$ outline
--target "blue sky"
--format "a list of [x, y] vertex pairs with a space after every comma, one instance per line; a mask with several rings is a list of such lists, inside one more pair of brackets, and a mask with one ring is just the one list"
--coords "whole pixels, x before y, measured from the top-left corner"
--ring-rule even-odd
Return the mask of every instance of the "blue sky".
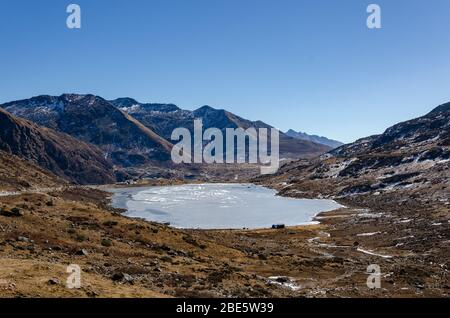
[[[0, 103], [42, 94], [58, 95], [66, 92], [91, 93], [110, 98], [129, 96], [144, 102], [172, 102], [183, 108], [194, 109], [205, 104], [226, 109], [249, 119], [262, 120], [284, 130], [291, 128], [350, 142], [357, 138], [381, 132], [394, 123], [422, 115], [443, 102], [450, 101], [450, 0], [409, 0], [381, 1], [341, 0], [128, 0], [45, 0], [39, 1], [17, 0], [0, 0]], [[82, 30], [69, 30], [66, 26], [66, 6], [71, 3], [80, 4], [82, 11]], [[382, 7], [382, 30], [369, 30], [366, 26], [366, 7], [372, 2]]]

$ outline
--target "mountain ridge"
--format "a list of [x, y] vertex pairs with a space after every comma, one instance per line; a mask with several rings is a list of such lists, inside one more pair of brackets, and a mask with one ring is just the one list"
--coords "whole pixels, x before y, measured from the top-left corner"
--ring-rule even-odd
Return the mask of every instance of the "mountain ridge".
[[172, 145], [149, 128], [138, 123], [126, 113], [112, 105], [103, 98], [90, 94], [83, 95], [73, 94], [64, 94], [60, 96], [51, 96], [45, 95], [7, 103], [0, 106], [14, 115], [33, 121], [40, 125], [66, 133], [78, 139], [95, 145], [101, 148], [107, 157], [111, 159], [113, 163], [125, 166], [149, 162], [153, 160], [168, 160], [170, 156], [170, 150]]
[[315, 135], [310, 135], [304, 132], [298, 131], [298, 132], [292, 129], [287, 130], [285, 134], [291, 137], [298, 139], [311, 141], [328, 146], [332, 148], [336, 148], [345, 144], [339, 141], [327, 138], [327, 137]]
[[[259, 120], [254, 121], [243, 118], [222, 108], [217, 108], [207, 105], [202, 106], [192, 111], [188, 110], [184, 110], [173, 104], [144, 104], [140, 103], [136, 104], [134, 99], [121, 98], [110, 101], [113, 105], [128, 113], [148, 127], [153, 127], [158, 134], [166, 139], [170, 140], [172, 131], [176, 128], [183, 127], [193, 132], [193, 123], [194, 119], [201, 119], [204, 129], [212, 127], [217, 128], [223, 131], [227, 128], [240, 128], [247, 129], [251, 127], [258, 128], [272, 128], [274, 127]], [[299, 140], [286, 135], [280, 131], [280, 156], [296, 158], [317, 156], [331, 149], [331, 147], [306, 140]], [[153, 109], [147, 105], [159, 105], [164, 111]]]
[[[131, 97], [124, 97], [108, 101], [102, 97], [91, 94], [63, 94], [59, 96], [42, 95], [2, 104], [1, 107], [15, 116], [29, 120], [37, 124], [69, 135], [84, 142], [92, 144], [102, 150], [103, 156], [112, 162], [115, 166], [116, 175], [121, 180], [134, 176], [147, 175], [145, 169], [151, 169], [159, 167], [169, 167], [173, 165], [170, 159], [172, 146], [171, 137], [172, 131], [176, 128], [185, 127], [193, 133], [194, 119], [202, 119], [204, 130], [211, 127], [218, 128], [223, 131], [227, 128], [272, 128], [272, 126], [261, 121], [253, 121], [243, 118], [224, 109], [219, 109], [205, 105], [193, 111], [184, 110], [173, 104], [153, 103], [141, 103]], [[280, 131], [280, 158], [285, 159], [311, 158], [329, 151], [330, 147], [314, 142], [292, 138]]]

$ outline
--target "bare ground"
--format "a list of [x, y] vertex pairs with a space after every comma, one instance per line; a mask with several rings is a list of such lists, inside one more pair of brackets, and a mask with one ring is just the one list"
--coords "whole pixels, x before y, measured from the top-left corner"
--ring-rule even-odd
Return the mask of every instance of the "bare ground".
[[[402, 206], [395, 199], [391, 205], [388, 197], [348, 199], [340, 202], [352, 207], [322, 214], [317, 217], [321, 224], [276, 230], [218, 231], [180, 230], [149, 222], [122, 216], [119, 211], [109, 208], [107, 194], [98, 190], [79, 188], [68, 188], [60, 191], [45, 193], [31, 193], [0, 197], [0, 208], [8, 212], [17, 208], [21, 212], [16, 216], [0, 216], [0, 295], [4, 297], [420, 297], [448, 297], [450, 288], [448, 272], [450, 266], [449, 259], [450, 226], [447, 206], [422, 206], [419, 201], [409, 200]], [[82, 288], [69, 290], [66, 285], [68, 264], [78, 264], [82, 270]], [[382, 273], [380, 289], [369, 289], [366, 284], [368, 276], [366, 271], [369, 264], [379, 264]], [[363, 208], [370, 202], [371, 210]]]

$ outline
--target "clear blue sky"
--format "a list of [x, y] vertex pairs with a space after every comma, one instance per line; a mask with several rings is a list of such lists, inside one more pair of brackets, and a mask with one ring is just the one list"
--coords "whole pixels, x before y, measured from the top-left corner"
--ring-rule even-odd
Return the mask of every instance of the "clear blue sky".
[[[190, 110], [206, 104], [227, 109], [246, 118], [263, 120], [283, 130], [290, 128], [323, 135], [348, 142], [360, 137], [380, 132], [394, 123], [424, 114], [439, 104], [450, 100], [450, 0], [389, 0], [385, 1], [339, 0], [120, 0], [0, 0], [0, 103], [41, 94], [59, 95], [66, 92], [91, 93], [110, 98], [129, 96], [144, 102], [171, 102]], [[377, 2], [382, 8], [382, 30], [369, 30], [366, 26], [366, 6]], [[66, 5], [76, 3], [82, 7], [82, 30], [66, 29]]]

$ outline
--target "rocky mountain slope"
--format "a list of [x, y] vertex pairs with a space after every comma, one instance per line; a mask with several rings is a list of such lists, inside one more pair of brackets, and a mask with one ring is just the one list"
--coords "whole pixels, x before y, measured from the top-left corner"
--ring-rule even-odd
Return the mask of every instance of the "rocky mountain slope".
[[317, 159], [312, 161], [299, 161], [283, 166], [274, 180], [286, 182], [282, 192], [288, 194], [303, 194], [308, 196], [321, 195], [333, 197], [344, 197], [370, 194], [376, 196], [387, 193], [412, 192], [423, 192], [424, 196], [429, 195], [429, 191], [433, 190], [433, 196], [427, 199], [438, 200], [449, 207], [450, 168], [450, 102], [436, 108], [425, 116], [397, 124], [389, 128], [382, 134], [361, 139], [351, 144], [345, 145], [333, 150]]
[[[181, 127], [188, 128], [193, 134], [193, 123], [194, 119], [202, 119], [204, 129], [215, 127], [223, 131], [227, 128], [241, 128], [246, 129], [251, 127], [258, 128], [271, 128], [273, 127], [261, 121], [252, 121], [245, 119], [223, 109], [218, 109], [208, 106], [203, 106], [193, 111], [184, 110], [172, 104], [146, 104], [140, 103], [133, 99], [127, 98], [120, 98], [118, 99], [109, 101], [121, 110], [128, 113], [148, 127], [152, 127], [158, 134], [169, 140], [170, 140], [172, 131], [176, 128]], [[290, 137], [282, 132], [280, 132], [280, 156], [290, 158], [314, 157], [331, 149], [330, 147], [325, 145], [306, 140], [301, 140]]]
[[310, 141], [328, 146], [332, 148], [336, 148], [345, 144], [339, 141], [327, 138], [322, 136], [312, 135], [299, 131], [298, 132], [291, 129], [290, 128], [285, 134], [293, 138]]
[[7, 103], [1, 106], [6, 110], [16, 116], [30, 120], [36, 123], [68, 134], [80, 140], [97, 145], [103, 150], [105, 157], [109, 158], [116, 164], [124, 166], [143, 164], [153, 160], [162, 161], [169, 159], [172, 145], [149, 128], [144, 126], [126, 113], [121, 111], [100, 97], [92, 95], [65, 94], [58, 97], [52, 96], [40, 96], [29, 99]]
[[44, 187], [49, 188], [60, 186], [66, 184], [67, 182], [61, 178], [59, 178], [48, 171], [26, 160], [0, 150], [0, 196], [2, 195], [2, 191], [11, 192], [36, 189]]
[[[389, 287], [397, 290], [390, 295], [400, 296], [404, 291], [412, 295], [422, 297], [435, 290], [440, 297], [448, 297], [448, 273], [450, 266], [450, 166], [450, 103], [437, 107], [427, 115], [392, 126], [382, 134], [361, 139], [354, 143], [342, 146], [313, 160], [302, 160], [287, 164], [281, 168], [276, 176], [258, 178], [257, 182], [279, 189], [279, 195], [301, 198], [333, 198], [345, 206], [342, 210], [330, 213], [323, 213], [315, 219], [326, 225], [326, 233], [311, 239], [325, 255], [343, 257], [346, 276], [341, 287], [348, 290], [347, 277], [360, 265], [360, 273], [364, 272], [368, 264], [378, 264], [383, 274], [381, 291]], [[358, 293], [365, 288], [361, 286], [356, 288]]]
[[[70, 181], [82, 184], [95, 184], [108, 183], [114, 181], [112, 166], [103, 156], [102, 152], [98, 148], [80, 141], [68, 135], [57, 132], [51, 129], [39, 126], [26, 120], [17, 118], [0, 108], [0, 150], [27, 160], [32, 163], [50, 171], [54, 174]], [[46, 172], [40, 171], [38, 173], [51, 179]], [[22, 167], [28, 169], [29, 164], [23, 164]], [[31, 171], [25, 171], [24, 175], [31, 173]], [[20, 166], [19, 160], [16, 168]]]

